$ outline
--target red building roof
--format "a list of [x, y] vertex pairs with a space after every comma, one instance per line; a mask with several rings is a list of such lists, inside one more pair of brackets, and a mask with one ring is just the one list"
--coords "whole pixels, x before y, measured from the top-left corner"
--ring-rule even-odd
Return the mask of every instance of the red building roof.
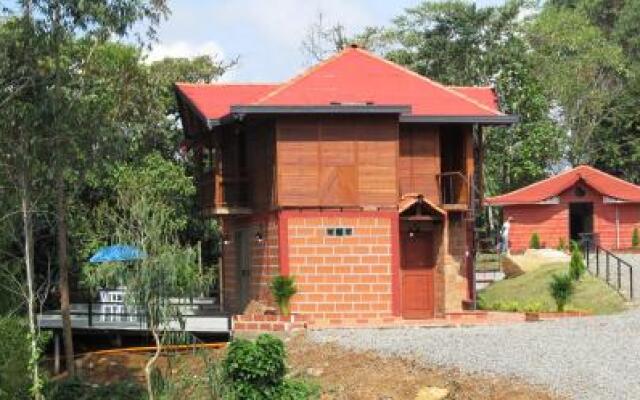
[[640, 202], [640, 186], [635, 185], [586, 165], [582, 165], [573, 169], [506, 194], [485, 199], [488, 205], [499, 205], [534, 204], [558, 195], [581, 181], [603, 195], [624, 201], [633, 202]]
[[411, 106], [411, 116], [440, 116], [487, 117], [506, 116], [499, 111], [496, 93], [489, 87], [447, 87], [362, 49], [349, 47], [325, 61], [317, 64], [284, 84], [176, 84], [178, 93], [190, 103], [200, 115], [207, 119], [219, 119], [230, 113], [230, 107], [235, 105], [276, 106], [322, 106], [341, 104], [405, 105]]

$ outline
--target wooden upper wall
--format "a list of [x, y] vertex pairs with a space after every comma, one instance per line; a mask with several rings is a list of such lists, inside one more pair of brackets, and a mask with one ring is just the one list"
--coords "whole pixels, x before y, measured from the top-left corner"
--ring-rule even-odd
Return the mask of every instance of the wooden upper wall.
[[397, 181], [398, 145], [398, 118], [394, 115], [337, 115], [335, 116], [293, 116], [279, 117], [276, 123], [277, 201], [279, 206], [320, 207], [396, 207], [399, 197]]

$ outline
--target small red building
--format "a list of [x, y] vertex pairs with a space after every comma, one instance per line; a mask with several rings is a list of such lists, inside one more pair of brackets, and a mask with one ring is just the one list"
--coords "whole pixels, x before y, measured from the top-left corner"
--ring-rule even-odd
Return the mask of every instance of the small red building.
[[579, 240], [584, 235], [592, 235], [599, 245], [607, 249], [623, 249], [631, 247], [632, 230], [640, 227], [640, 187], [605, 173], [589, 166], [582, 165], [563, 173], [506, 194], [485, 199], [487, 204], [493, 206], [502, 206], [504, 219], [512, 217], [510, 235], [510, 248], [515, 251], [522, 251], [528, 248], [531, 236], [535, 231], [539, 236], [544, 247], [557, 247], [562, 240], [566, 245], [571, 240]]
[[276, 274], [295, 275], [298, 291], [292, 300], [291, 311], [315, 321], [369, 320], [403, 318], [430, 318], [461, 310], [464, 302], [472, 298], [473, 221], [482, 200], [481, 181], [482, 126], [512, 124], [516, 119], [499, 111], [495, 92], [491, 88], [447, 87], [358, 48], [350, 47], [287, 82], [272, 84], [176, 84], [176, 91], [185, 133], [195, 152], [199, 192], [203, 214], [220, 219], [225, 239], [222, 254], [223, 305], [226, 312], [243, 313], [250, 300], [273, 303], [268, 284]]

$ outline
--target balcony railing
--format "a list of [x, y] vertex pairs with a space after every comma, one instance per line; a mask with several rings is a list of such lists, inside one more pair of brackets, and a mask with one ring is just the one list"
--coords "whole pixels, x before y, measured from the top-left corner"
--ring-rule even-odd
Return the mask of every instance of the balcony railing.
[[206, 212], [214, 214], [239, 212], [247, 209], [249, 205], [247, 193], [247, 177], [228, 177], [219, 175], [212, 172], [207, 172], [201, 175], [198, 184], [198, 192], [201, 209]]
[[451, 172], [443, 172], [438, 174], [438, 178], [440, 195], [440, 205], [454, 205], [463, 208], [469, 207], [470, 181], [464, 173], [457, 171], [453, 171]]

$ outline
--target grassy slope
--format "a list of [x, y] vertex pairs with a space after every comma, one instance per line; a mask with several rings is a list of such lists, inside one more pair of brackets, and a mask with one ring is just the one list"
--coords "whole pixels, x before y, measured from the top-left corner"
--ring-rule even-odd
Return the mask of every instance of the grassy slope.
[[[497, 303], [508, 303], [517, 302], [522, 310], [528, 305], [537, 303], [541, 305], [541, 311], [556, 311], [555, 303], [549, 292], [549, 284], [552, 274], [568, 271], [568, 264], [549, 264], [518, 277], [498, 282], [479, 292], [480, 303], [489, 309], [493, 309]], [[617, 312], [624, 309], [624, 300], [603, 282], [586, 273], [576, 286], [576, 290], [566, 309], [571, 310], [589, 310], [596, 314], [604, 314]]]

